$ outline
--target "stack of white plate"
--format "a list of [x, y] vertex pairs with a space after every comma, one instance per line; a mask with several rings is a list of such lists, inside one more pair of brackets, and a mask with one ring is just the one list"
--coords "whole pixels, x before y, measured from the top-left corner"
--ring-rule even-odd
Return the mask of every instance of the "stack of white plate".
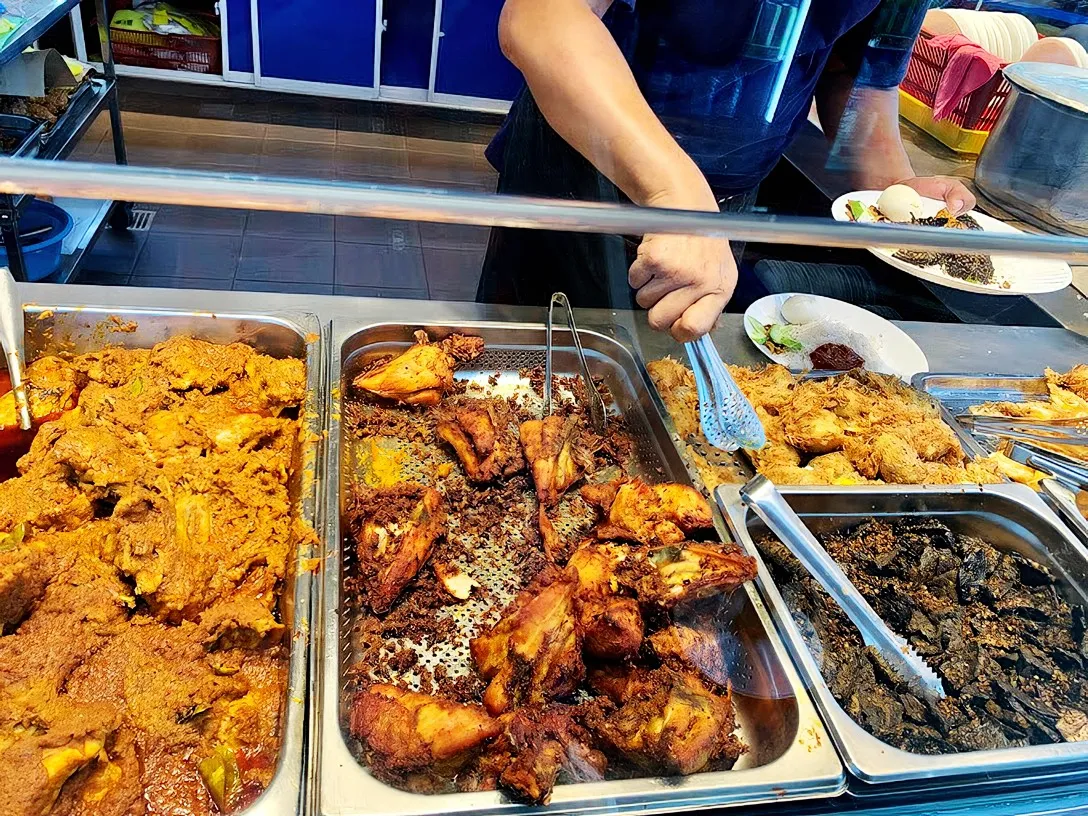
[[934, 35], [947, 34], [961, 34], [1008, 63], [1019, 61], [1038, 40], [1037, 32], [1028, 18], [1020, 14], [959, 9], [936, 9], [927, 12], [923, 26], [926, 31]]

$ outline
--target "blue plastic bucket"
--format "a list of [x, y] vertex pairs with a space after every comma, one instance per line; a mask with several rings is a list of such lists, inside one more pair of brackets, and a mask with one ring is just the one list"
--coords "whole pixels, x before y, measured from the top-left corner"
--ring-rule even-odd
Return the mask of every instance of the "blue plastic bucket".
[[[65, 210], [50, 202], [34, 199], [28, 204], [19, 217], [19, 234], [25, 234], [47, 227], [49, 231], [20, 240], [27, 279], [31, 281], [39, 281], [56, 272], [61, 263], [63, 240], [73, 228], [73, 219]], [[7, 251], [0, 240], [0, 266], [7, 266]]]

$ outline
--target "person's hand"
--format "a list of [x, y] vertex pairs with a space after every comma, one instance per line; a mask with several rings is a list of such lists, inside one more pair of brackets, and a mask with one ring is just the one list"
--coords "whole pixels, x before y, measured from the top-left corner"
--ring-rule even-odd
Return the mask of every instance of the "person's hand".
[[965, 185], [961, 179], [951, 176], [933, 176], [931, 177], [913, 177], [897, 182], [912, 188], [925, 197], [944, 201], [949, 212], [954, 216], [960, 215], [974, 208], [977, 202], [975, 197]]
[[737, 282], [737, 268], [727, 240], [684, 235], [654, 234], [645, 236], [638, 249], [637, 257], [629, 271], [629, 284], [637, 290], [636, 302], [648, 311], [649, 325], [656, 330], [667, 331], [679, 342], [689, 342], [711, 331], [733, 293]]

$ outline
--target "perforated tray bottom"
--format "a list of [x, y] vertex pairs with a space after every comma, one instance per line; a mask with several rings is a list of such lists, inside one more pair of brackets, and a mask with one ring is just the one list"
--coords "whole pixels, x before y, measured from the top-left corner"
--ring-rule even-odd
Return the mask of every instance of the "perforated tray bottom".
[[[450, 681], [476, 672], [469, 651], [469, 641], [496, 622], [520, 589], [535, 577], [525, 572], [534, 565], [516, 557], [525, 552], [527, 535], [535, 535], [538, 503], [528, 475], [519, 478], [525, 489], [503, 492], [505, 514], [497, 525], [477, 531], [479, 515], [492, 512], [478, 506], [449, 511], [447, 541], [439, 544], [432, 558], [446, 560], [442, 553], [464, 553], [447, 558], [479, 584], [468, 601], [452, 602], [433, 611], [437, 621], [451, 620], [433, 640], [408, 634], [385, 639], [385, 645], [377, 652], [368, 649], [367, 628], [376, 622], [367, 610], [345, 597], [344, 658], [357, 679], [394, 683], [418, 690], [427, 690], [422, 675], [432, 675], [439, 666]], [[352, 482], [386, 487], [399, 480], [435, 487], [448, 496], [465, 491], [470, 496], [481, 496], [481, 490], [468, 484], [454, 452], [428, 429], [421, 435], [427, 442], [396, 436], [361, 438], [350, 436], [341, 457], [347, 468], [342, 477], [348, 491]], [[533, 417], [541, 414], [543, 399], [519, 372], [543, 365], [543, 353], [533, 350], [487, 350], [477, 362], [478, 370], [458, 372], [457, 379], [466, 384], [466, 396], [512, 398]], [[582, 500], [575, 485], [549, 514], [563, 542], [576, 542], [585, 536], [596, 520], [595, 511]], [[344, 546], [344, 575], [353, 576], [357, 568], [353, 544], [349, 539]], [[565, 405], [573, 404], [574, 395], [562, 383], [575, 375], [558, 373], [559, 395]], [[372, 416], [379, 408], [360, 401], [351, 408], [356, 418]], [[627, 473], [644, 475], [637, 453], [628, 463]], [[591, 474], [595, 482], [621, 475], [619, 469]], [[419, 588], [411, 584], [400, 597], [401, 605]], [[405, 651], [415, 654], [415, 661], [405, 669], [397, 667], [406, 664]], [[606, 406], [612, 417], [618, 412], [614, 402]], [[447, 477], [438, 476], [444, 466], [450, 468]], [[420, 414], [420, 426], [427, 423]]]

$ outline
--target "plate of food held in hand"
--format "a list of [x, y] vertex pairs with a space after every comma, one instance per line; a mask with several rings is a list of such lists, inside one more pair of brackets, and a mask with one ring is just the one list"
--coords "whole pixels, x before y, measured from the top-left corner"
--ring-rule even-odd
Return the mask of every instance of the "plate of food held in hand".
[[[1029, 256], [990, 256], [979, 254], [939, 252], [907, 248], [869, 247], [869, 251], [893, 267], [927, 281], [965, 291], [996, 295], [1038, 294], [1060, 290], [1072, 283], [1072, 274], [1069, 265], [1063, 261]], [[831, 206], [834, 220], [847, 222], [928, 226], [1002, 233], [1021, 233], [1017, 228], [975, 210], [956, 216], [951, 215], [943, 201], [923, 197], [910, 187], [896, 184], [882, 191], [870, 190], [850, 192], [839, 197]]]
[[915, 373], [929, 371], [927, 358], [912, 338], [889, 321], [860, 307], [836, 299], [815, 295], [786, 293], [767, 296], [756, 301], [745, 312], [745, 330], [752, 342], [770, 359], [796, 372], [809, 370], [842, 371], [863, 367], [875, 372], [894, 375], [908, 382]]

